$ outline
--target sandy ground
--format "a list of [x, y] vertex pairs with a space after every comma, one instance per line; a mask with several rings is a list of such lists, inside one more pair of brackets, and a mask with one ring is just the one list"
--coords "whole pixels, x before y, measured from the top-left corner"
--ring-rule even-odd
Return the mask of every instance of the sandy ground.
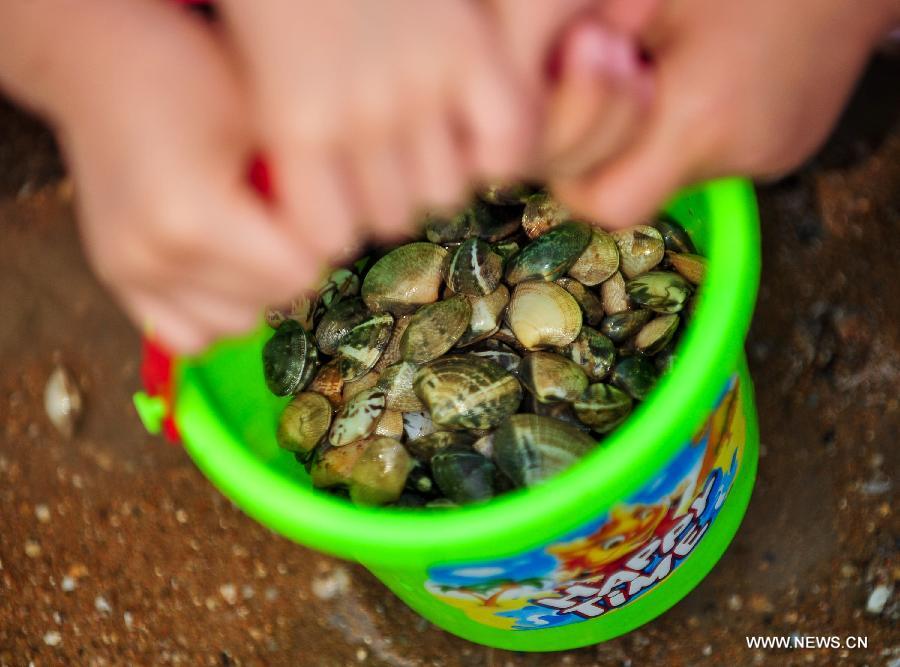
[[[129, 400], [138, 385], [139, 339], [85, 266], [71, 212], [70, 196], [48, 135], [36, 124], [0, 105], [0, 665], [422, 665], [885, 665], [900, 666], [899, 602], [894, 588], [900, 578], [896, 483], [900, 429], [900, 288], [900, 120], [899, 61], [876, 63], [831, 144], [799, 175], [760, 190], [764, 235], [764, 272], [756, 319], [747, 347], [758, 396], [763, 446], [759, 480], [744, 524], [726, 555], [706, 580], [672, 611], [623, 638], [564, 654], [528, 655], [489, 649], [449, 636], [417, 617], [361, 568], [301, 548], [255, 524], [216, 492], [180, 450], [144, 433]], [[57, 355], [73, 370], [88, 400], [86, 418], [77, 438], [67, 442], [54, 432], [42, 410], [42, 389]], [[745, 648], [746, 634], [866, 636], [868, 649], [755, 651]], [[891, 592], [880, 609], [865, 610], [875, 589]]]

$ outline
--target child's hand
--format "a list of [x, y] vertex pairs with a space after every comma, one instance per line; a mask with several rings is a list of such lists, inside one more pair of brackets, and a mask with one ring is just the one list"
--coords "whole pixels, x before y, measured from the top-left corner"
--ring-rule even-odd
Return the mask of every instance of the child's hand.
[[23, 53], [22, 59], [0, 61], [0, 78], [21, 100], [43, 113], [56, 125], [64, 152], [75, 179], [85, 247], [99, 276], [112, 289], [139, 327], [148, 325], [163, 342], [178, 352], [196, 351], [218, 336], [243, 331], [257, 324], [263, 304], [288, 298], [317, 279], [317, 266], [308, 252], [292, 243], [283, 226], [266, 210], [246, 183], [246, 168], [254, 146], [242, 104], [243, 96], [207, 27], [178, 7], [152, 2], [33, 3], [11, 3], [6, 9], [19, 13], [5, 17], [17, 26], [12, 53]]
[[491, 39], [488, 22], [477, 4], [466, 0], [423, 2], [415, 0], [352, 0], [338, 3], [318, 0], [275, 0], [263, 3], [222, 0], [224, 19], [250, 82], [265, 152], [273, 171], [276, 203], [292, 224], [295, 237], [327, 258], [361, 234], [360, 225], [369, 225], [383, 240], [404, 232], [417, 208], [449, 206], [460, 202], [475, 179], [514, 177], [530, 148], [529, 106], [506, 70]]
[[[563, 174], [552, 183], [559, 198], [573, 210], [614, 226], [636, 223], [652, 213], [678, 188], [703, 179], [732, 174], [763, 176], [781, 174], [797, 166], [825, 139], [876, 42], [900, 13], [896, 0], [874, 0], [862, 4], [837, 0], [662, 0], [658, 13], [643, 16], [636, 24], [654, 58], [657, 78], [655, 105], [638, 141], [612, 162], [576, 179]], [[604, 0], [602, 12], [618, 16], [629, 13], [634, 0]]]
[[504, 44], [531, 96], [541, 102], [541, 136], [530, 170], [534, 178], [577, 176], [608, 159], [632, 139], [647, 111], [652, 97], [652, 73], [641, 64], [634, 29], [658, 0], [631, 0], [625, 11], [619, 10], [614, 14], [603, 10], [603, 3], [593, 0], [569, 0], [523, 3], [519, 0], [488, 0]]

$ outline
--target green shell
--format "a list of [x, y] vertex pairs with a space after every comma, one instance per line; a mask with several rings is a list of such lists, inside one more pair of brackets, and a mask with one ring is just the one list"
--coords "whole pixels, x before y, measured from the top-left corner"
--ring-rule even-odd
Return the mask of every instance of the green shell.
[[518, 487], [531, 486], [543, 482], [568, 468], [579, 460], [595, 446], [595, 440], [581, 430], [553, 418], [530, 414], [516, 414], [503, 421], [494, 433], [493, 442], [493, 453], [496, 464]]
[[458, 356], [452, 355], [443, 357], [420, 369], [414, 382], [414, 388], [417, 395], [428, 408], [435, 424], [450, 429], [489, 429], [517, 410], [522, 398], [522, 390], [517, 378], [495, 363], [472, 355]]
[[690, 237], [684, 228], [680, 224], [669, 218], [663, 218], [654, 222], [653, 225], [661, 235], [666, 249], [678, 253], [696, 253], [696, 249]]
[[600, 328], [601, 332], [616, 344], [620, 344], [624, 342], [629, 338], [637, 334], [640, 330], [653, 316], [652, 312], [641, 308], [640, 310], [626, 311], [607, 316], [601, 321]]
[[637, 400], [644, 400], [653, 388], [658, 380], [658, 373], [653, 363], [646, 357], [639, 354], [622, 358], [615, 366], [610, 377], [612, 383]]
[[603, 380], [611, 370], [616, 358], [616, 349], [612, 340], [595, 329], [584, 326], [581, 330], [576, 340], [561, 349], [562, 353], [581, 368], [591, 380], [597, 381]]
[[371, 370], [376, 363], [389, 342], [393, 326], [393, 317], [388, 313], [382, 313], [372, 316], [354, 327], [347, 335], [343, 337], [337, 351], [338, 365], [342, 378], [348, 382], [357, 380]]
[[527, 280], [537, 280], [554, 281], [563, 276], [577, 260], [590, 242], [592, 231], [588, 225], [578, 222], [565, 222], [555, 227], [527, 245], [507, 263], [505, 279], [512, 286]]
[[381, 257], [371, 268], [365, 276], [361, 290], [363, 299], [371, 311], [378, 313], [386, 311], [396, 316], [413, 312], [418, 306], [436, 301], [438, 297], [443, 278], [442, 271], [447, 251], [439, 245], [425, 242], [415, 242], [398, 247]]
[[629, 415], [632, 409], [633, 401], [629, 395], [617, 388], [608, 384], [597, 383], [591, 385], [580, 398], [573, 402], [572, 407], [578, 419], [598, 433], [603, 434], [608, 433], [623, 422]]
[[451, 290], [457, 293], [474, 296], [483, 296], [491, 293], [499, 286], [502, 275], [502, 258], [494, 252], [489, 244], [479, 238], [470, 238], [465, 241], [455, 250], [448, 268], [447, 283]]
[[495, 495], [495, 466], [491, 461], [470, 448], [461, 448], [451, 447], [437, 454], [431, 460], [431, 467], [435, 482], [445, 497], [457, 504], [464, 504], [489, 500]]
[[277, 396], [285, 396], [302, 392], [312, 379], [318, 366], [318, 351], [309, 333], [293, 320], [286, 320], [275, 332], [265, 345], [262, 352], [264, 376], [269, 390]]
[[400, 353], [404, 360], [420, 364], [433, 360], [450, 350], [462, 336], [468, 327], [471, 316], [471, 307], [467, 298], [461, 294], [421, 307], [412, 317], [400, 341]]
[[338, 302], [323, 314], [316, 328], [315, 337], [320, 351], [329, 355], [334, 355], [344, 338], [353, 328], [369, 317], [368, 309], [360, 298], [349, 298]]
[[692, 291], [688, 282], [677, 273], [665, 271], [652, 271], [626, 282], [626, 290], [630, 298], [636, 303], [656, 312], [667, 314], [680, 312]]
[[591, 291], [580, 282], [573, 278], [564, 277], [557, 280], [555, 283], [564, 288], [578, 303], [582, 310], [584, 322], [591, 326], [595, 326], [600, 323], [605, 313], [600, 299]]

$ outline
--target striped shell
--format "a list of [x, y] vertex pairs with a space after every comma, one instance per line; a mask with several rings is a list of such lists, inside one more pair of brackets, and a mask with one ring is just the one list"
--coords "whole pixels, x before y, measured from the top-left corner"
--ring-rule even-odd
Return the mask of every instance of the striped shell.
[[393, 325], [393, 317], [387, 313], [381, 313], [372, 316], [354, 327], [342, 340], [337, 352], [339, 360], [339, 367], [344, 381], [352, 381], [358, 379], [372, 369], [377, 362], [390, 339]]
[[595, 444], [594, 439], [575, 427], [552, 418], [531, 414], [516, 414], [504, 421], [493, 434], [493, 455], [498, 467], [518, 486], [532, 486], [540, 483], [570, 467], [591, 450]]
[[478, 238], [470, 238], [463, 242], [455, 251], [449, 264], [447, 274], [447, 285], [456, 293], [474, 296], [485, 296], [498, 288], [502, 274], [502, 258], [494, 252], [489, 244]]
[[357, 298], [351, 298], [340, 301], [325, 312], [319, 321], [315, 333], [316, 342], [320, 351], [328, 355], [334, 355], [343, 340], [354, 327], [369, 318], [369, 312], [363, 301]]
[[379, 382], [379, 387], [385, 394], [387, 409], [403, 412], [416, 412], [424, 410], [424, 406], [415, 394], [413, 387], [413, 381], [418, 370], [418, 365], [411, 362], [401, 361], [385, 369], [382, 373]]
[[590, 327], [583, 327], [578, 338], [560, 351], [568, 358], [582, 368], [589, 378], [594, 381], [600, 381], [609, 373], [616, 359], [616, 348], [612, 341], [597, 330]]
[[495, 363], [472, 355], [452, 356], [443, 357], [420, 369], [414, 381], [414, 388], [417, 395], [428, 408], [435, 424], [450, 429], [489, 429], [517, 410], [522, 398], [522, 389], [515, 377]]
[[442, 282], [442, 270], [447, 251], [439, 245], [425, 242], [415, 242], [398, 247], [379, 259], [371, 268], [365, 276], [362, 287], [362, 297], [372, 312], [389, 312], [395, 315], [401, 315], [411, 313], [420, 305], [431, 303], [437, 300]]
[[412, 317], [400, 342], [400, 352], [403, 359], [421, 364], [432, 360], [444, 354], [454, 346], [464, 333], [469, 324], [471, 316], [471, 307], [467, 298], [461, 294], [421, 307]]
[[537, 281], [530, 281], [516, 285], [507, 310], [507, 322], [518, 341], [530, 351], [546, 347], [558, 347], [566, 345], [576, 338], [582, 326], [582, 311], [576, 300], [564, 289], [557, 284]]
[[585, 393], [571, 404], [578, 419], [598, 433], [604, 434], [609, 432], [624, 421], [631, 412], [633, 402], [630, 396], [613, 386], [601, 383], [591, 385]]

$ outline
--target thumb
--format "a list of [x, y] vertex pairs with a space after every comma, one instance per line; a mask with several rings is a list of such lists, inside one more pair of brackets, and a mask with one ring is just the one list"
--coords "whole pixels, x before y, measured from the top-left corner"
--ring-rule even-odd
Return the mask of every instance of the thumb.
[[555, 180], [549, 184], [555, 196], [572, 211], [605, 226], [618, 228], [640, 223], [655, 213], [676, 190], [702, 177], [699, 169], [704, 151], [702, 143], [691, 140], [687, 123], [679, 118], [658, 113], [670, 105], [660, 104], [655, 109], [649, 126], [641, 139], [617, 158], [585, 175], [575, 178]]

